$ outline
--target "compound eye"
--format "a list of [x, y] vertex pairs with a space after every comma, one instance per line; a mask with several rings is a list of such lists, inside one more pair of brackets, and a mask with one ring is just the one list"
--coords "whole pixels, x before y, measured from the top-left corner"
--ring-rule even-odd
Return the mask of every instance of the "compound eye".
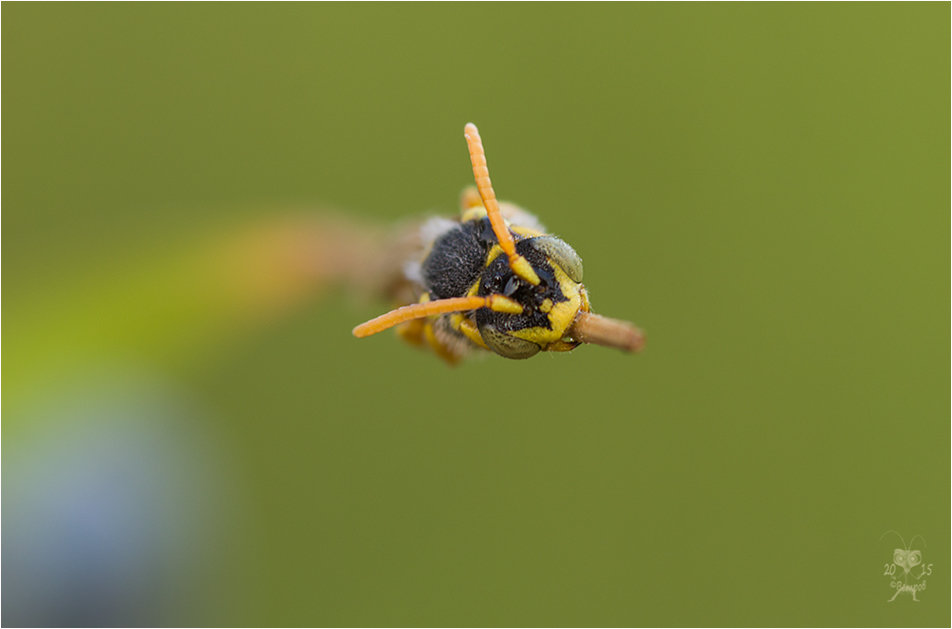
[[491, 350], [504, 357], [512, 359], [523, 359], [531, 357], [540, 351], [540, 346], [535, 343], [516, 337], [501, 331], [491, 325], [487, 324], [478, 327], [482, 339]]
[[583, 267], [581, 259], [571, 246], [560, 239], [553, 236], [539, 236], [529, 240], [530, 244], [536, 249], [544, 254], [553, 262], [563, 269], [574, 282], [581, 283], [583, 276]]

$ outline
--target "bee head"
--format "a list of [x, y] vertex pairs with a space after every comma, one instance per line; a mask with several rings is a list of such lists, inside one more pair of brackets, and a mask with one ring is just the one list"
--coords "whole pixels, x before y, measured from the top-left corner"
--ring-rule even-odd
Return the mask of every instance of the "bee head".
[[582, 284], [582, 261], [570, 245], [553, 236], [547, 235], [519, 240], [515, 244], [516, 252], [530, 264], [539, 281], [533, 285], [512, 269], [506, 256], [499, 250], [490, 253], [490, 261], [483, 272], [478, 291], [479, 296], [502, 295], [522, 306], [521, 313], [507, 313], [485, 308], [476, 312], [475, 319], [480, 335], [490, 349], [501, 356], [517, 359], [527, 358], [544, 349], [570, 349], [578, 344], [565, 335], [586, 299]]

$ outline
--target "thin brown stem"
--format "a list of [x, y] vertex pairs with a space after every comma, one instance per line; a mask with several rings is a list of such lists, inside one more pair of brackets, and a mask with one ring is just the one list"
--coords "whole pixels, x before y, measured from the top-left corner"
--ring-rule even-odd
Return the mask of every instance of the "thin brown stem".
[[573, 325], [569, 328], [568, 333], [574, 340], [584, 343], [595, 344], [619, 349], [631, 352], [638, 352], [643, 349], [645, 342], [644, 332], [630, 323], [605, 317], [589, 312], [580, 312]]

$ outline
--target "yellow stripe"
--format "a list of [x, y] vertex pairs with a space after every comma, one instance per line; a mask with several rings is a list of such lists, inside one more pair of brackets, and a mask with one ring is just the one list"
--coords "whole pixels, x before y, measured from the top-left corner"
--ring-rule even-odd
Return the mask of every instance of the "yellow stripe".
[[525, 238], [531, 238], [541, 236], [546, 234], [533, 229], [521, 226], [510, 226], [511, 231]]
[[501, 254], [504, 252], [499, 245], [493, 245], [487, 255], [486, 261], [484, 266], [487, 267]]
[[479, 220], [488, 217], [485, 208], [481, 205], [464, 210], [462, 214], [461, 221], [464, 222]]
[[[550, 344], [559, 342], [573, 322], [582, 304], [582, 299], [580, 293], [580, 285], [571, 280], [563, 270], [557, 265], [551, 265], [562, 292], [568, 301], [553, 303], [547, 314], [551, 329], [540, 327], [527, 328], [510, 332], [512, 336], [536, 343], [545, 349]], [[558, 349], [558, 344], [552, 349]]]
[[471, 297], [472, 296], [476, 296], [478, 292], [480, 284], [480, 280], [477, 280], [470, 288], [465, 296]]
[[458, 314], [459, 320], [456, 328], [461, 332], [473, 343], [484, 349], [489, 349], [483, 340], [474, 321], [469, 318]]

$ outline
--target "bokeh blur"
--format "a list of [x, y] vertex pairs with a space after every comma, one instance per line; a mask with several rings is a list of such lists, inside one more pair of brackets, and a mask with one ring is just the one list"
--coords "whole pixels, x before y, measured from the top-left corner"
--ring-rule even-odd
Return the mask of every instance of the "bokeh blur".
[[[3, 241], [2, 616], [3, 625], [946, 625], [950, 622], [949, 339], [950, 9], [948, 3], [499, 5], [495, 4], [3, 4]], [[471, 174], [461, 129], [468, 120], [480, 125], [498, 195], [526, 206], [581, 254], [595, 310], [641, 324], [649, 339], [638, 357], [594, 346], [519, 362], [488, 356], [453, 369], [387, 333], [357, 342], [350, 328], [392, 306], [378, 296], [327, 281], [367, 251], [359, 234], [433, 214], [452, 215]], [[883, 572], [897, 543], [887, 530], [915, 540], [935, 570], [917, 603], [893, 593]], [[354, 238], [328, 238], [327, 216], [351, 226]]]

